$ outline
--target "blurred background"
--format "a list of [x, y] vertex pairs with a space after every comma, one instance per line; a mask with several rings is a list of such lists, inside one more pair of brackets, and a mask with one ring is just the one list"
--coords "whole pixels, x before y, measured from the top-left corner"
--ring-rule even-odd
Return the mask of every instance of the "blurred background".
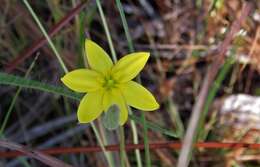
[[[247, 1], [238, 0], [121, 0], [125, 14], [135, 51], [151, 51], [151, 56], [140, 76], [143, 84], [153, 93], [161, 105], [159, 111], [146, 113], [146, 119], [174, 132], [174, 135], [166, 135], [152, 130], [148, 130], [149, 142], [179, 141], [184, 136], [194, 103], [197, 97], [207, 70], [217, 57], [217, 48], [225, 38], [232, 24], [241, 14], [242, 6]], [[203, 126], [203, 136], [199, 141], [238, 142], [248, 142], [255, 143], [259, 142], [260, 118], [260, 84], [260, 0], [252, 1], [252, 12], [242, 24], [239, 31], [228, 48], [227, 57], [235, 56], [235, 60], [223, 80], [212, 103]], [[17, 92], [18, 87], [0, 85], [0, 122], [2, 127], [5, 118], [12, 102], [14, 101], [14, 106], [1, 135], [8, 140], [35, 148], [42, 149], [57, 147], [97, 146], [97, 141], [89, 125], [79, 125], [75, 117], [78, 102], [64, 97], [30, 89], [22, 89], [17, 98], [13, 100]], [[35, 21], [22, 1], [14, 0], [0, 0], [0, 71], [23, 77], [27, 74], [28, 78], [54, 85], [62, 85], [60, 79], [64, 74], [53, 52]], [[50, 35], [55, 47], [61, 56], [69, 70], [85, 66], [83, 44], [85, 38], [90, 38], [101, 46], [109, 53], [108, 43], [97, 7], [94, 0], [83, 1], [77, 0], [48, 0], [38, 1], [28, 0], [29, 3], [46, 30]], [[243, 166], [256, 167], [260, 165], [260, 150], [240, 149], [197, 149], [194, 154], [190, 166]], [[106, 1], [102, 0], [102, 5], [119, 59], [130, 51], [129, 50], [118, 8], [113, 0]], [[58, 159], [76, 166], [107, 166], [102, 153], [78, 153], [76, 154], [67, 154], [55, 155]], [[151, 150], [152, 166], [175, 166], [178, 156], [178, 150], [168, 149]], [[24, 157], [16, 158], [0, 158], [0, 166], [12, 167], [25, 166], [45, 166], [36, 160]], [[125, 127], [126, 143], [132, 143], [132, 135], [129, 122]], [[117, 144], [116, 132], [107, 133], [109, 144]], [[136, 161], [132, 150], [128, 154], [128, 159], [131, 166], [136, 166]], [[143, 140], [142, 126], [137, 123], [140, 142]], [[118, 153], [114, 152], [114, 158], [118, 162]], [[35, 63], [29, 73], [28, 70], [33, 62]], [[140, 115], [139, 111], [134, 111], [136, 116]], [[100, 122], [94, 122], [100, 127]], [[241, 108], [246, 105], [246, 109]]]

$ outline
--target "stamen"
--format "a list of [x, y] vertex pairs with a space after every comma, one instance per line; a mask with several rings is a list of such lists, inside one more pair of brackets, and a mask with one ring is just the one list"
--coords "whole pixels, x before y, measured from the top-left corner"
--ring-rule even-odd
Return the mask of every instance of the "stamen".
[[105, 79], [105, 83], [104, 83], [103, 87], [107, 89], [111, 89], [111, 88], [115, 87], [116, 83], [115, 80], [111, 77], [109, 77]]

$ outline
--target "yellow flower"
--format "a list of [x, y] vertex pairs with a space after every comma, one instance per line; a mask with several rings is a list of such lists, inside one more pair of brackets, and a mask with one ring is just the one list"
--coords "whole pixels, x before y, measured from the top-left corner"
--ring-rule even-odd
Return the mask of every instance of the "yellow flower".
[[139, 84], [131, 80], [137, 76], [146, 63], [149, 57], [149, 53], [145, 52], [139, 52], [128, 54], [121, 59], [114, 65], [107, 53], [97, 44], [90, 40], [85, 40], [85, 46], [86, 54], [90, 69], [78, 69], [70, 72], [61, 79], [65, 85], [76, 92], [87, 93], [80, 102], [77, 113], [78, 119], [80, 123], [88, 123], [96, 119], [103, 111], [107, 111], [108, 108], [114, 104], [118, 106], [120, 110], [119, 124], [122, 125], [127, 121], [128, 113], [127, 105], [129, 105], [140, 110], [146, 111], [150, 111], [158, 109], [159, 105], [151, 93], [145, 88]]

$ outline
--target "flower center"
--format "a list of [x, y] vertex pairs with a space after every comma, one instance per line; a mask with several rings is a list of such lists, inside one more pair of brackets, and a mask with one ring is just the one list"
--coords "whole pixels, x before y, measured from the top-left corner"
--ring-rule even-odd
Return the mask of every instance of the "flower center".
[[103, 85], [104, 88], [109, 90], [110, 89], [116, 87], [116, 81], [111, 77], [107, 77], [109, 78], [105, 78], [105, 81]]

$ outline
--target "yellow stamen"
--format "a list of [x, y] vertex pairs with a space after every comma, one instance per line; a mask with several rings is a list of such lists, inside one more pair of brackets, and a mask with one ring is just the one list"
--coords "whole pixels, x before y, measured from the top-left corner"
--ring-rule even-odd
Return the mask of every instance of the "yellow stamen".
[[105, 88], [109, 90], [110, 89], [115, 87], [116, 85], [116, 81], [111, 77], [107, 77], [109, 78], [106, 78], [104, 83], [103, 86]]

